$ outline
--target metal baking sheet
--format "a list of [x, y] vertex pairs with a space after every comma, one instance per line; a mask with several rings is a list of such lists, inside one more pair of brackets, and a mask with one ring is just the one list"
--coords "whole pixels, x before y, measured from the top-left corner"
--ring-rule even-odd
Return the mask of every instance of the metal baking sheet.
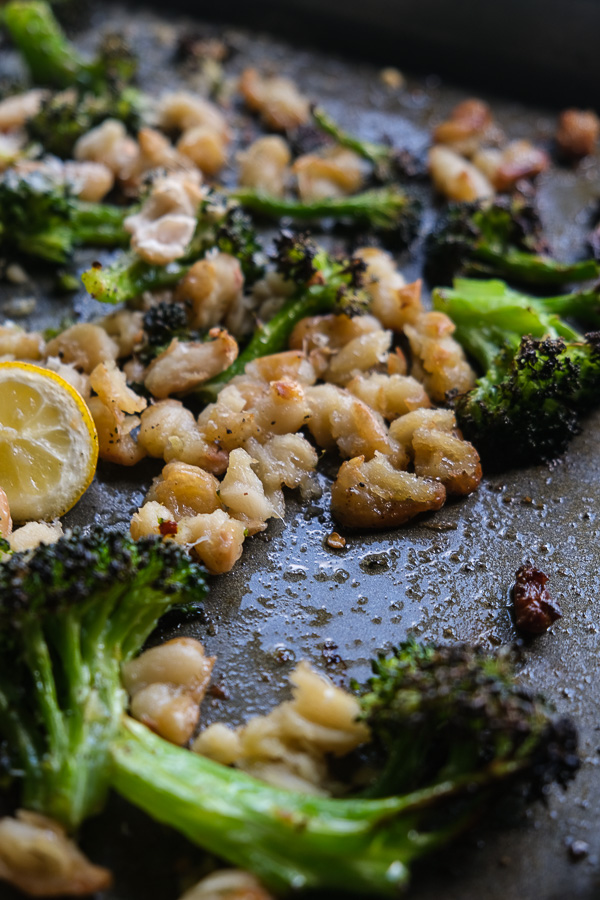
[[[289, 494], [286, 518], [246, 543], [242, 560], [229, 575], [212, 579], [203, 618], [169, 618], [161, 635], [193, 634], [218, 658], [214, 676], [226, 698], [204, 702], [203, 723], [223, 719], [236, 724], [287, 696], [287, 677], [296, 660], [306, 658], [343, 684], [352, 675], [365, 676], [370, 656], [412, 634], [424, 639], [477, 641], [492, 647], [517, 638], [508, 611], [512, 574], [525, 559], [533, 559], [550, 577], [550, 586], [565, 615], [546, 635], [524, 645], [521, 679], [552, 698], [558, 710], [577, 719], [584, 766], [566, 795], [554, 790], [546, 807], [538, 804], [515, 821], [493, 809], [475, 832], [416, 872], [410, 894], [416, 900], [501, 900], [588, 900], [600, 896], [599, 773], [599, 670], [598, 575], [600, 523], [600, 415], [594, 415], [562, 461], [485, 479], [477, 493], [403, 529], [369, 535], [350, 533], [344, 551], [332, 551], [324, 541], [334, 526], [328, 511], [328, 472], [322, 472], [324, 496], [307, 508]], [[236, 50], [226, 70], [234, 74], [251, 62], [292, 76], [349, 129], [374, 140], [384, 136], [420, 155], [427, 145], [430, 126], [468, 93], [441, 83], [438, 77], [408, 79], [405, 91], [392, 93], [381, 84], [377, 67], [229, 26], [224, 31], [191, 19], [105, 4], [92, 7], [90, 26], [77, 37], [82, 46], [93, 46], [99, 27], [122, 30], [140, 53], [142, 86], [152, 93], [183, 78], [172, 59], [180, 33], [221, 33]], [[82, 844], [94, 860], [114, 868], [116, 885], [101, 900], [176, 900], [182, 887], [204, 871], [202, 852], [113, 797], [106, 812], [83, 827]], [[586, 161], [577, 171], [555, 168], [540, 179], [539, 206], [557, 253], [570, 258], [580, 253], [588, 215], [598, 195], [598, 161]], [[148, 460], [132, 470], [101, 463], [92, 486], [65, 524], [96, 522], [126, 526], [161, 464]], [[499, 121], [511, 137], [529, 136], [549, 141], [557, 110], [489, 98]], [[43, 328], [71, 312], [69, 302], [49, 295], [49, 279], [39, 272], [29, 284], [1, 288], [0, 314], [14, 297], [37, 296], [37, 309], [26, 325]], [[98, 314], [100, 306], [79, 293], [73, 300], [74, 315], [86, 319]], [[567, 849], [574, 838], [590, 845], [587, 857], [574, 864]], [[400, 260], [409, 278], [420, 273], [419, 251]], [[1, 67], [15, 67], [14, 54], [2, 47]], [[434, 214], [430, 196], [423, 221], [430, 223]], [[79, 256], [82, 268], [99, 254]], [[1, 898], [18, 896], [2, 885]], [[475, 75], [470, 93], [479, 94]], [[245, 121], [236, 109], [232, 119]]]

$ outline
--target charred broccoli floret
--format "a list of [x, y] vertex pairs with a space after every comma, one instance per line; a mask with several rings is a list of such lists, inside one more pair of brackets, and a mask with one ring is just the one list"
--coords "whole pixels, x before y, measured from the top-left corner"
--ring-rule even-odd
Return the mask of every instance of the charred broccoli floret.
[[123, 221], [129, 212], [127, 208], [104, 204], [82, 201], [72, 195], [68, 186], [55, 180], [41, 170], [24, 174], [8, 169], [0, 180], [0, 247], [3, 253], [17, 252], [25, 255], [37, 257], [53, 263], [65, 263], [76, 246], [86, 245], [111, 247], [127, 245], [130, 237], [123, 228]]
[[433, 852], [466, 827], [477, 813], [489, 809], [491, 798], [505, 793], [509, 782], [538, 790], [554, 780], [565, 786], [578, 767], [576, 732], [568, 719], [551, 720], [546, 704], [517, 686], [508, 656], [493, 657], [464, 646], [449, 648], [408, 643], [391, 655], [374, 662], [374, 677], [359, 690], [364, 716], [388, 761], [369, 796], [335, 799], [308, 796], [271, 787], [247, 775], [169, 745], [129, 719], [114, 748], [115, 771], [114, 784], [119, 792], [153, 816], [235, 865], [249, 869], [277, 892], [311, 888], [379, 896], [395, 896], [409, 881], [411, 863]]
[[43, 101], [39, 112], [27, 121], [27, 131], [31, 140], [40, 143], [47, 152], [64, 159], [71, 158], [76, 141], [90, 130], [109, 118], [122, 121], [131, 132], [137, 131], [141, 122], [141, 113], [138, 92], [134, 89], [125, 89], [120, 92], [110, 91], [99, 96], [91, 93], [81, 93], [72, 88], [52, 95]]
[[195, 341], [203, 339], [201, 332], [191, 329], [188, 320], [188, 312], [185, 305], [177, 302], [166, 300], [152, 306], [143, 316], [144, 343], [138, 351], [138, 355], [143, 364], [148, 364], [161, 353], [166, 350], [173, 339], [181, 341]]
[[600, 273], [600, 269], [594, 260], [566, 263], [556, 261], [545, 253], [538, 219], [533, 208], [519, 197], [478, 203], [455, 203], [448, 206], [427, 238], [425, 274], [430, 284], [449, 285], [455, 276], [461, 274], [503, 278], [527, 285], [556, 286], [593, 279]]
[[600, 332], [582, 334], [562, 319], [561, 315], [571, 315], [597, 328], [600, 323], [598, 291], [582, 292], [546, 299], [530, 297], [509, 289], [503, 282], [457, 279], [453, 289], [437, 289], [432, 296], [435, 308], [446, 312], [456, 325], [455, 337], [479, 364], [484, 373], [471, 391], [453, 399], [457, 418], [466, 437], [473, 442], [490, 468], [501, 468], [553, 459], [564, 451], [572, 437], [580, 431], [579, 418], [597, 403], [600, 396]]
[[183, 305], [170, 301], [163, 301], [151, 307], [144, 315], [143, 326], [148, 345], [153, 348], [165, 347], [173, 338], [185, 336], [189, 330], [186, 310]]
[[369, 298], [362, 286], [362, 276], [366, 266], [362, 260], [352, 258], [336, 259], [320, 248], [307, 236], [284, 231], [276, 241], [275, 268], [285, 279], [294, 283], [295, 290], [292, 296], [269, 321], [258, 325], [248, 344], [229, 368], [200, 386], [197, 392], [206, 400], [213, 400], [222, 388], [234, 377], [243, 373], [246, 365], [254, 359], [284, 350], [294, 327], [303, 317], [334, 312], [344, 312], [350, 315], [360, 314], [367, 309]]
[[255, 227], [249, 216], [238, 206], [233, 206], [227, 210], [224, 220], [218, 229], [216, 235], [216, 245], [221, 252], [229, 254], [237, 258], [241, 266], [246, 286], [250, 286], [264, 275], [265, 261], [263, 249], [258, 239]]
[[373, 676], [360, 692], [363, 716], [383, 754], [384, 766], [368, 792], [373, 796], [382, 796], [400, 791], [417, 789], [422, 783], [470, 776], [479, 768], [492, 770], [505, 765], [517, 774], [522, 766], [527, 773], [528, 786], [537, 793], [554, 780], [564, 786], [573, 776], [579, 765], [576, 750], [576, 736], [571, 723], [566, 719], [550, 720], [545, 702], [514, 683], [514, 653], [505, 649], [495, 655], [486, 654], [482, 649], [461, 644], [450, 646], [425, 645], [409, 640], [391, 654], [379, 656], [372, 664]]
[[368, 795], [335, 800], [275, 788], [247, 774], [175, 746], [125, 715], [126, 697], [121, 681], [121, 665], [138, 652], [162, 613], [180, 603], [203, 597], [202, 572], [176, 543], [151, 539], [138, 541], [96, 529], [87, 537], [76, 531], [49, 546], [6, 556], [0, 563], [0, 735], [9, 752], [12, 775], [22, 783], [22, 805], [52, 817], [72, 830], [100, 807], [110, 786], [156, 819], [175, 828], [207, 850], [255, 874], [277, 892], [308, 888], [360, 892], [373, 896], [392, 896], [407, 883], [412, 862], [452, 838], [512, 780], [538, 789], [553, 780], [565, 785], [577, 769], [576, 733], [568, 720], [552, 721], [543, 702], [518, 687], [506, 656], [492, 657], [466, 647], [442, 648], [410, 643], [374, 663], [374, 677], [359, 689], [363, 716], [385, 761]]
[[11, 554], [0, 563], [0, 735], [9, 750], [13, 774], [22, 784], [22, 806], [52, 816], [71, 831], [103, 805], [110, 778], [110, 746], [118, 731], [128, 701], [120, 678], [120, 665], [138, 653], [162, 614], [176, 605], [204, 597], [203, 572], [176, 543], [150, 538], [138, 541], [97, 528], [86, 536], [77, 529], [50, 546], [42, 545], [35, 550]]

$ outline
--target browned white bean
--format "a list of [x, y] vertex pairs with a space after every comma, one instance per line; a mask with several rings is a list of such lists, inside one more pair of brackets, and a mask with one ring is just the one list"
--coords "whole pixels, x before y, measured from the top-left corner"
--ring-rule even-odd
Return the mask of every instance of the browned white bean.
[[256, 69], [246, 68], [242, 74], [240, 81], [240, 90], [245, 101], [249, 108], [259, 113], [266, 125], [275, 130], [286, 130], [308, 123], [310, 116], [310, 105], [308, 99], [301, 94], [293, 81], [283, 77], [268, 77], [260, 75]]
[[135, 415], [126, 415], [117, 408], [108, 406], [97, 396], [90, 398], [86, 401], [97, 430], [99, 447], [99, 454], [102, 459], [126, 466], [133, 466], [146, 456], [146, 451], [132, 434], [140, 425], [140, 417]]
[[19, 552], [26, 550], [34, 549], [40, 545], [47, 545], [55, 543], [63, 534], [62, 524], [58, 521], [52, 522], [29, 522], [16, 529], [9, 535], [8, 540], [12, 551]]
[[134, 392], [126, 383], [125, 374], [118, 368], [113, 360], [97, 364], [90, 375], [90, 386], [106, 406], [129, 414], [138, 413], [144, 410], [147, 405], [147, 400]]
[[131, 698], [131, 714], [166, 739], [179, 745], [185, 744], [192, 735], [200, 716], [200, 705], [208, 687], [215, 658], [206, 656], [202, 644], [194, 639], [185, 637], [174, 639], [144, 652], [138, 657], [123, 666], [123, 682]]
[[26, 92], [7, 97], [0, 102], [0, 131], [7, 132], [24, 127], [27, 121], [38, 113], [43, 101], [47, 95], [47, 91], [40, 89], [33, 89]]
[[191, 516], [201, 513], [210, 513], [223, 507], [218, 495], [220, 487], [219, 481], [210, 473], [199, 467], [173, 460], [164, 467], [160, 476], [153, 483], [147, 495], [147, 501], [155, 501], [169, 509], [172, 518], [178, 520], [185, 516]]
[[227, 464], [227, 454], [214, 442], [208, 442], [200, 432], [194, 416], [179, 400], [169, 399], [154, 403], [141, 414], [141, 425], [138, 440], [150, 456], [162, 458], [167, 462], [177, 460], [204, 468], [216, 475], [225, 471]]
[[15, 817], [0, 818], [0, 877], [30, 896], [44, 897], [69, 895], [82, 896], [105, 890], [111, 885], [112, 878], [109, 870], [92, 864], [83, 854], [56, 821], [34, 812], [18, 810]]
[[242, 292], [244, 280], [240, 264], [235, 257], [225, 253], [217, 253], [208, 258], [197, 261], [190, 268], [187, 274], [178, 284], [175, 291], [175, 301], [190, 304], [190, 324], [192, 328], [207, 329], [221, 323]]
[[48, 356], [57, 356], [63, 363], [72, 363], [76, 368], [81, 369], [89, 375], [97, 365], [103, 362], [116, 359], [118, 355], [118, 346], [100, 326], [87, 323], [79, 323], [68, 328], [50, 341], [47, 345], [46, 352]]
[[240, 152], [237, 157], [239, 165], [239, 181], [241, 185], [251, 187], [277, 197], [283, 196], [287, 179], [289, 175], [289, 165], [292, 158], [288, 144], [281, 136], [270, 135], [256, 139], [244, 152]]
[[221, 133], [208, 125], [200, 124], [185, 131], [177, 143], [176, 148], [179, 153], [188, 158], [204, 173], [211, 176], [216, 175], [227, 162], [227, 142]]
[[591, 110], [582, 110], [570, 108], [563, 111], [559, 117], [556, 135], [556, 141], [561, 154], [565, 157], [576, 160], [591, 154], [595, 151], [600, 135], [600, 120], [595, 112]]
[[411, 325], [405, 325], [405, 333], [408, 338], [413, 356], [412, 374], [423, 383], [431, 399], [437, 402], [445, 402], [447, 393], [453, 389], [464, 393], [472, 388], [476, 379], [475, 373], [467, 361], [462, 346], [452, 337], [456, 327], [444, 313], [431, 311], [417, 316]]
[[245, 523], [232, 517], [223, 510], [216, 510], [210, 514], [201, 514], [191, 517], [184, 517], [178, 524], [178, 530], [174, 540], [192, 550], [211, 574], [222, 574], [229, 571], [240, 557], [246, 534]]
[[16, 359], [33, 360], [40, 360], [44, 354], [45, 344], [43, 337], [39, 332], [27, 332], [18, 326], [10, 325], [0, 326], [0, 357], [12, 357]]
[[491, 110], [487, 104], [475, 98], [470, 98], [458, 104], [452, 111], [448, 119], [437, 126], [433, 133], [433, 140], [435, 144], [444, 144], [449, 146], [458, 153], [470, 157], [479, 147], [482, 142], [489, 143], [500, 136], [498, 131], [494, 126]]
[[186, 91], [177, 91], [163, 96], [159, 103], [158, 115], [160, 127], [167, 131], [176, 130], [183, 132], [198, 126], [205, 126], [218, 133], [227, 141], [231, 135], [223, 112], [214, 104], [196, 94]]
[[354, 378], [346, 385], [347, 389], [386, 419], [393, 420], [415, 409], [431, 406], [431, 402], [422, 384], [412, 377], [395, 374], [391, 375], [380, 373], [374, 373], [369, 375], [359, 375]]
[[184, 893], [179, 900], [273, 900], [272, 895], [266, 891], [254, 876], [246, 872], [238, 870], [220, 870], [208, 876]]
[[74, 159], [82, 161], [88, 161], [103, 164], [119, 179], [126, 179], [136, 164], [138, 156], [138, 148], [136, 142], [129, 136], [123, 123], [114, 119], [108, 119], [78, 139], [74, 149]]
[[144, 382], [145, 386], [156, 398], [163, 399], [174, 393], [185, 393], [212, 377], [224, 371], [234, 362], [238, 354], [238, 344], [228, 332], [216, 328], [210, 331], [211, 340], [207, 342], [184, 342], [174, 339], [166, 350], [153, 360], [148, 368]]
[[306, 424], [318, 445], [328, 450], [333, 450], [337, 446], [342, 455], [346, 457], [363, 456], [369, 459], [378, 451], [389, 453], [391, 448], [386, 426], [382, 418], [362, 401], [345, 390], [333, 385], [317, 385], [306, 389], [311, 416]]
[[185, 172], [172, 172], [154, 183], [150, 194], [139, 212], [126, 218], [124, 224], [125, 229], [132, 234], [131, 246], [143, 259], [152, 264], [166, 265], [183, 255], [195, 231], [197, 220], [197, 210], [203, 196], [199, 173]]
[[493, 197], [495, 192], [493, 186], [481, 171], [466, 159], [446, 146], [436, 145], [430, 149], [428, 159], [429, 170], [436, 189], [450, 200], [469, 202]]
[[348, 527], [369, 528], [389, 528], [401, 525], [420, 513], [440, 509], [446, 498], [446, 491], [442, 483], [424, 479], [414, 474], [394, 468], [388, 457], [377, 453], [368, 463], [362, 456], [343, 462], [332, 488], [332, 513], [339, 522]]
[[338, 197], [355, 193], [364, 185], [365, 171], [364, 161], [352, 151], [336, 147], [321, 154], [309, 154], [299, 157], [292, 166], [292, 172], [296, 175], [299, 196], [305, 203], [324, 198]]

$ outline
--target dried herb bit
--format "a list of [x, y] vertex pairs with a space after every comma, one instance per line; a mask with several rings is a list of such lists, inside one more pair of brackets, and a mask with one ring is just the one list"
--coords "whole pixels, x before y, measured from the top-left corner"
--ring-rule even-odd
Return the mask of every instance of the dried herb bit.
[[559, 606], [550, 596], [545, 586], [549, 577], [528, 562], [520, 567], [516, 573], [516, 581], [512, 591], [514, 615], [516, 627], [521, 631], [533, 635], [542, 634], [558, 619], [562, 617], [562, 612]]

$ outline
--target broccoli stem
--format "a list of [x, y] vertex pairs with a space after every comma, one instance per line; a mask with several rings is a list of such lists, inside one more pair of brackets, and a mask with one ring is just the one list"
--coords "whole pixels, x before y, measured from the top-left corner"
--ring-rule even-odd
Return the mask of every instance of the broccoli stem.
[[83, 273], [81, 277], [84, 285], [91, 296], [100, 301], [115, 304], [125, 302], [138, 296], [144, 292], [175, 285], [189, 270], [191, 262], [174, 261], [165, 266], [154, 265], [146, 262], [133, 252], [121, 254], [113, 263], [107, 266], [96, 265]]
[[337, 307], [337, 295], [326, 285], [314, 285], [307, 288], [305, 293], [299, 298], [293, 298], [285, 303], [269, 322], [259, 324], [247, 346], [228, 369], [201, 385], [196, 392], [207, 402], [214, 401], [221, 389], [235, 377], [243, 373], [247, 364], [258, 358], [283, 351], [287, 348], [289, 338], [296, 324], [305, 317], [330, 313]]
[[393, 160], [393, 149], [385, 145], [359, 139], [344, 131], [321, 107], [313, 107], [312, 112], [313, 118], [318, 126], [341, 146], [351, 150], [372, 163], [377, 167], [388, 166]]
[[534, 338], [561, 337], [569, 341], [579, 341], [583, 339], [581, 332], [568, 324], [561, 316], [570, 316], [590, 325], [600, 327], [600, 296], [597, 290], [575, 292], [551, 298], [537, 298], [509, 288], [504, 282], [497, 280], [455, 279], [453, 288], [438, 288], [433, 293], [433, 308], [446, 312], [456, 326], [456, 338], [465, 348], [486, 370], [500, 350], [512, 342], [515, 349], [522, 337], [529, 335]]
[[371, 896], [395, 896], [408, 882], [408, 864], [455, 834], [466, 820], [429, 832], [418, 831], [424, 811], [452, 797], [517, 773], [526, 765], [521, 760], [499, 760], [483, 771], [442, 782], [406, 795], [379, 799], [329, 799], [274, 788], [248, 775], [163, 741], [138, 722], [125, 718], [118, 740], [112, 746], [113, 771], [112, 784], [119, 793], [156, 819], [181, 831], [187, 838], [237, 866], [251, 870], [272, 889], [279, 892], [315, 888], [361, 892]]
[[[471, 274], [505, 277], [524, 284], [547, 286], [560, 286], [572, 283], [587, 281], [597, 277], [600, 273], [599, 267], [595, 260], [585, 260], [572, 263], [559, 262], [548, 256], [530, 253], [512, 248], [504, 250], [495, 248], [491, 245], [481, 244], [475, 247], [473, 255], [476, 262], [469, 267]], [[483, 263], [479, 267], [478, 262]]]
[[86, 818], [102, 808], [109, 785], [110, 745], [117, 735], [128, 700], [121, 679], [121, 666], [139, 650], [163, 613], [190, 596], [202, 597], [204, 588], [201, 570], [189, 562], [183, 550], [157, 541], [137, 542], [117, 534], [108, 536], [98, 530], [85, 538], [76, 532], [30, 554], [14, 554], [0, 567], [2, 629], [5, 641], [0, 659], [0, 734], [6, 743], [15, 776], [22, 777], [22, 806], [54, 818], [72, 832]]
[[14, 0], [6, 5], [4, 11], [4, 21], [30, 72], [34, 82], [64, 88], [77, 84], [84, 86], [91, 80], [91, 67], [67, 39], [55, 18], [48, 3], [38, 0]]
[[29, 747], [27, 753], [29, 771], [24, 783], [23, 804], [27, 808], [39, 811], [54, 818], [71, 830], [76, 829], [86, 817], [102, 808], [106, 793], [106, 770], [108, 763], [108, 743], [116, 731], [115, 721], [125, 707], [126, 696], [121, 686], [119, 661], [106, 654], [101, 646], [95, 646], [93, 667], [83, 658], [77, 645], [80, 637], [79, 624], [67, 618], [54, 624], [52, 642], [55, 652], [60, 653], [66, 675], [66, 690], [69, 696], [69, 714], [65, 715], [59, 699], [60, 686], [55, 681], [51, 652], [40, 624], [35, 622], [26, 626], [25, 640], [26, 658], [36, 684], [36, 707], [44, 725], [47, 737], [44, 748]]
[[279, 198], [251, 188], [237, 188], [229, 195], [244, 207], [265, 216], [278, 219], [288, 217], [293, 219], [306, 220], [325, 218], [348, 219], [355, 221], [366, 221], [373, 227], [388, 230], [398, 226], [406, 213], [411, 209], [411, 202], [403, 191], [396, 187], [392, 186], [370, 190], [350, 196], [326, 198], [308, 202], [297, 200]]
[[119, 246], [128, 246], [131, 236], [123, 227], [124, 219], [132, 212], [131, 208], [122, 207], [106, 204], [78, 201], [73, 201], [73, 215], [70, 223], [76, 243], [83, 245], [112, 247]]

